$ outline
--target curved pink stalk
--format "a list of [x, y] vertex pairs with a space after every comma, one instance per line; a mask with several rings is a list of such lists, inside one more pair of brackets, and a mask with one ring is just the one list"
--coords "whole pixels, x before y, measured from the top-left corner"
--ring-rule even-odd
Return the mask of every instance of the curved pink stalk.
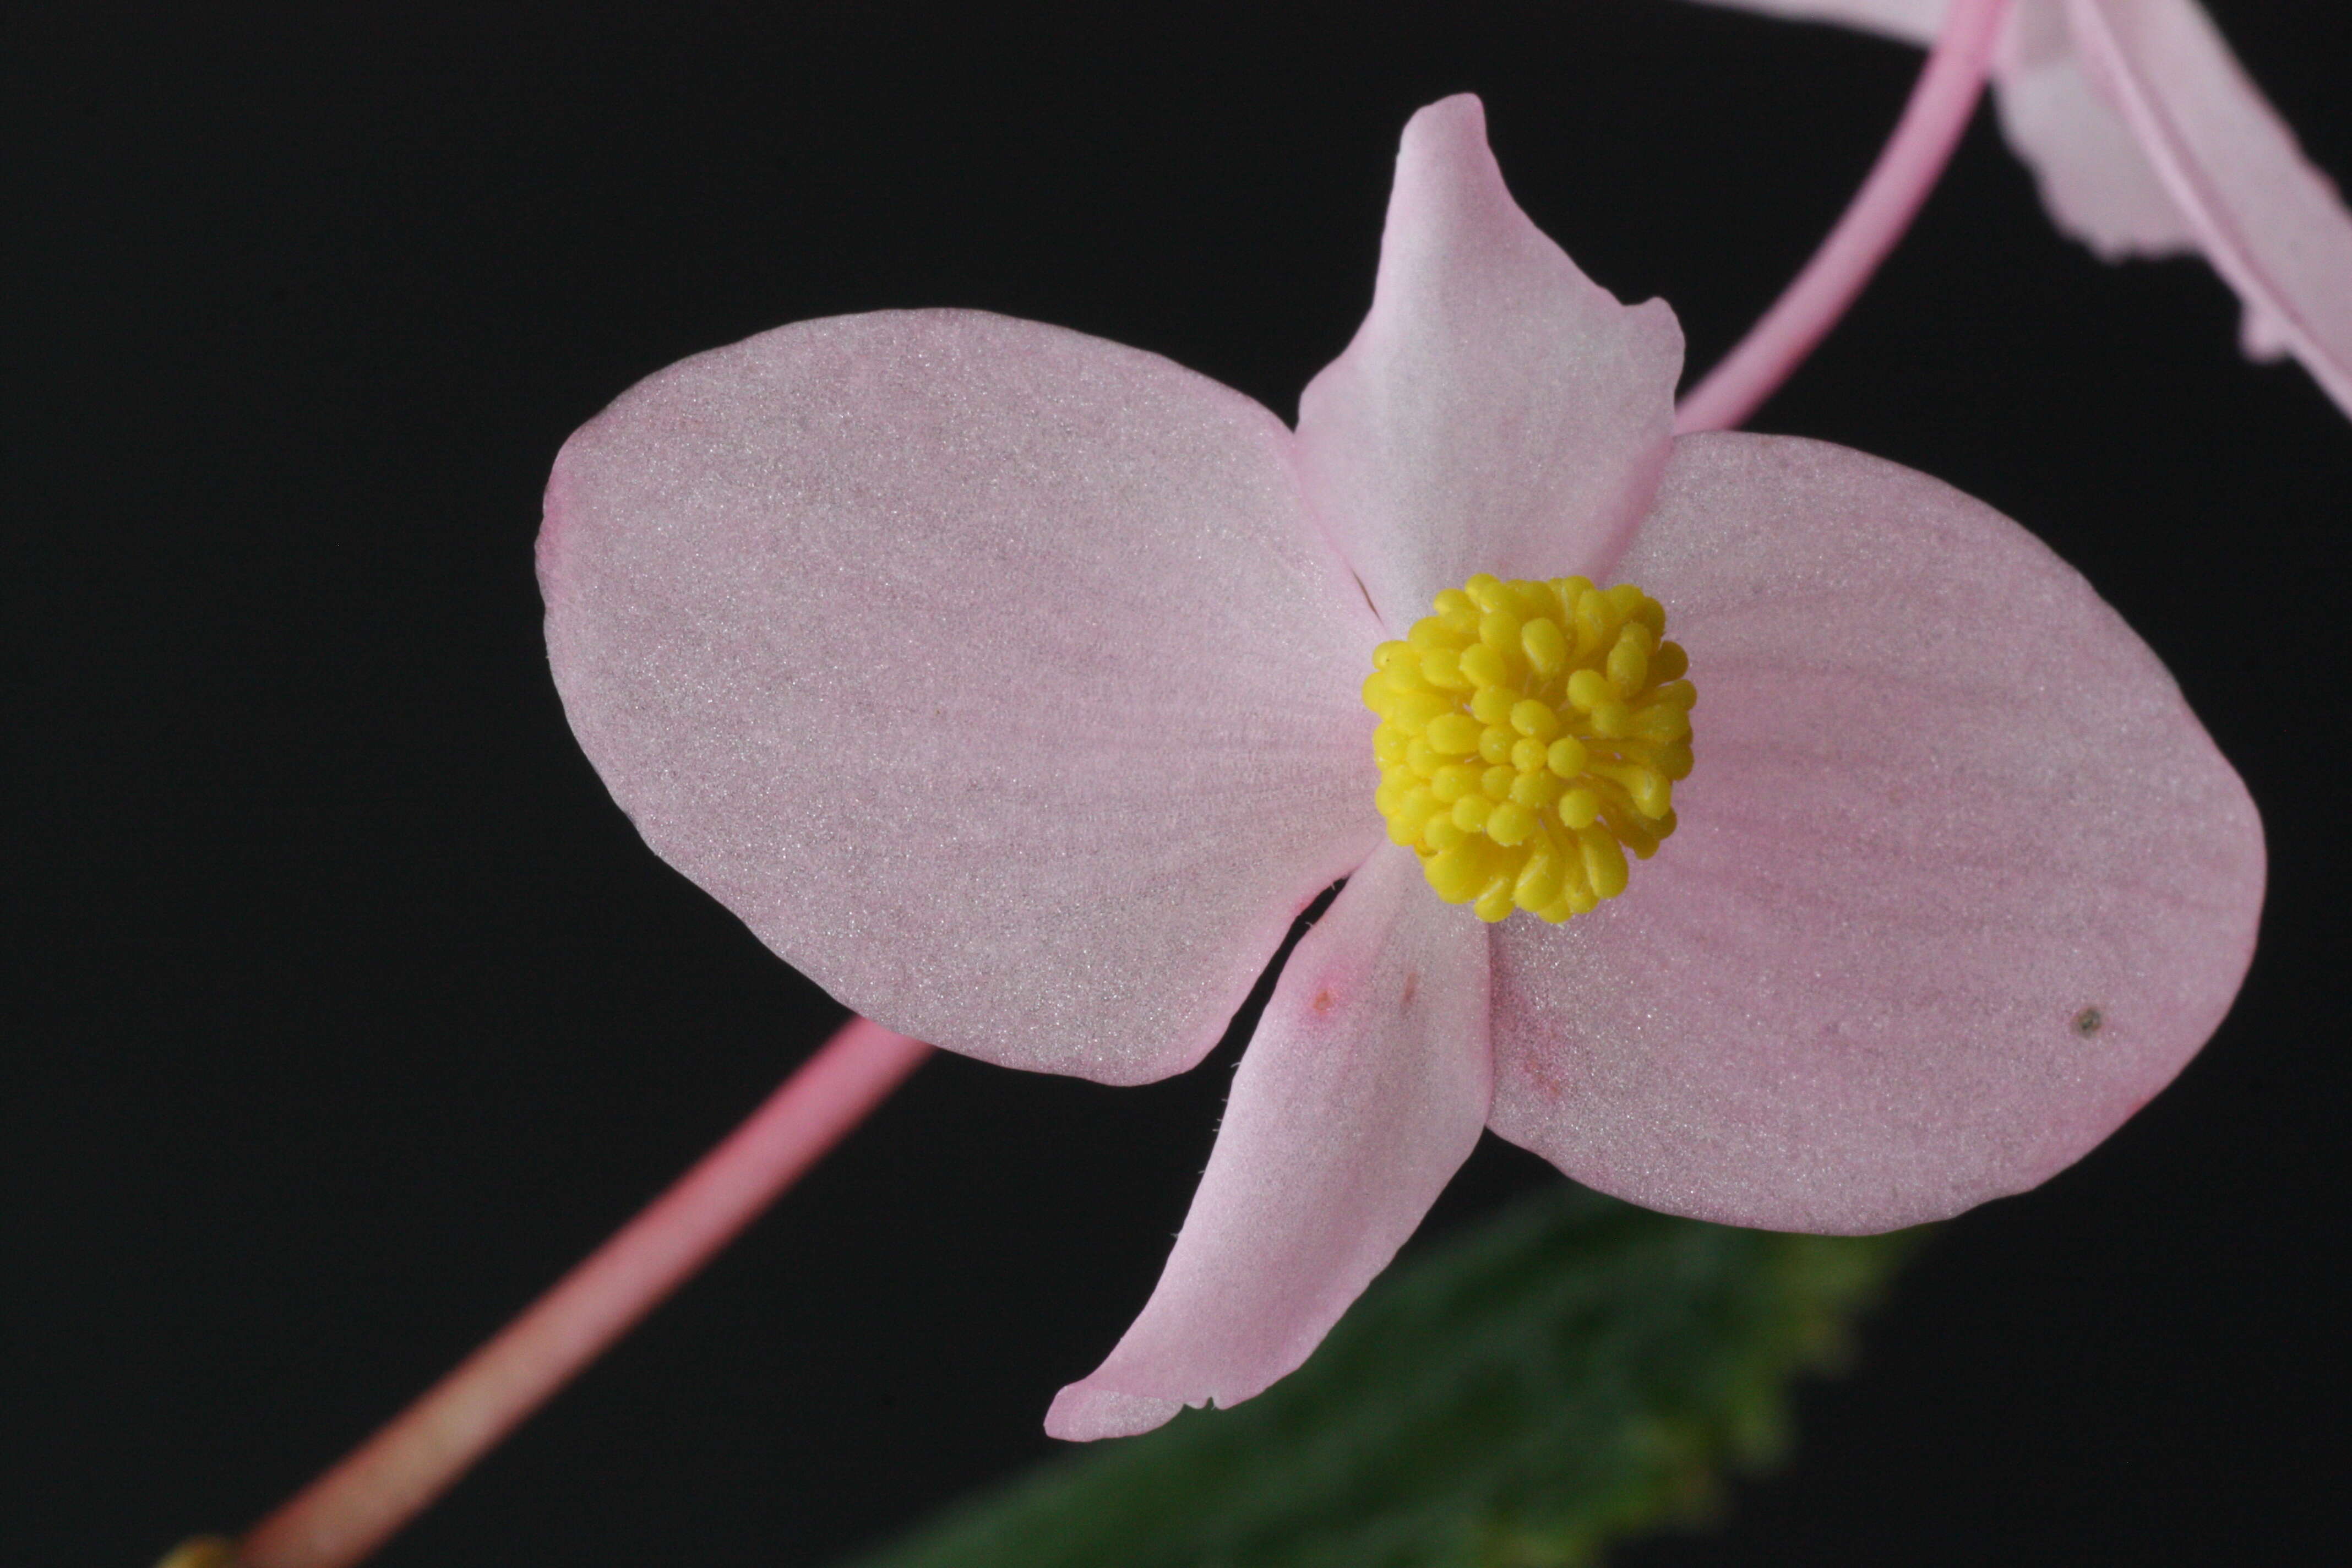
[[1733, 428], [1745, 421], [1788, 377], [1842, 316], [1904, 233], [1948, 161], [1982, 91], [2010, 0], [1953, 0], [1939, 35], [1897, 126], [1847, 211], [1799, 275], [1758, 323], [1677, 406], [1676, 429], [1681, 433]]
[[238, 1546], [242, 1568], [342, 1568], [361, 1561], [442, 1493], [459, 1475], [696, 1270], [886, 1098], [924, 1058], [929, 1047], [854, 1017], [711, 1152], [513, 1321], [367, 1441], [255, 1528]]

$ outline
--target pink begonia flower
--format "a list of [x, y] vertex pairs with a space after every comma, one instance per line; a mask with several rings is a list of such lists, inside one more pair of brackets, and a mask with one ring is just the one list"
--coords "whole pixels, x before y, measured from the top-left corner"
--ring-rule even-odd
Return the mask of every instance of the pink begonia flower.
[[[1080, 1439], [1144, 1431], [1184, 1405], [1242, 1401], [1297, 1366], [1396, 1250], [1488, 1127], [1582, 1182], [1656, 1209], [1740, 1225], [1849, 1234], [1913, 1225], [2035, 1185], [2092, 1148], [2168, 1082], [2220, 1023], [2250, 961], [2265, 868], [2256, 811], [2158, 659], [2076, 574], [2013, 522], [1934, 479], [1843, 448], [1789, 437], [1670, 434], [1682, 342], [1662, 301], [1627, 309], [1585, 278], [1511, 201], [1467, 95], [1421, 110], [1404, 132], [1370, 314], [1351, 346], [1306, 390], [1296, 432], [1249, 399], [1150, 354], [1048, 326], [963, 310], [894, 311], [801, 322], [685, 361], [644, 381], [571, 438], [554, 467], [540, 552], [552, 669], [581, 743], [651, 846], [852, 1009], [985, 1061], [1131, 1085], [1187, 1069], [1216, 1043], [1299, 912], [1337, 879], [1347, 885], [1289, 958], [1240, 1065], [1208, 1167], [1156, 1292], [1101, 1368], [1055, 1401], [1047, 1429]], [[1665, 605], [1700, 690], [1698, 762], [1678, 801], [1682, 829], [1613, 900], [1557, 926], [1523, 913], [1491, 926], [1434, 895], [1414, 854], [1384, 837], [1364, 687], [1374, 648], [1479, 572], [1633, 581]]]
[[[2242, 300], [2242, 346], [2258, 360], [2294, 354], [2338, 406], [2352, 415], [2352, 218], [2332, 182], [2304, 157], [2292, 132], [2250, 80], [2208, 16], [2193, 0], [2017, 0], [1994, 61], [1994, 101], [2006, 140], [2033, 173], [2045, 206], [2059, 228], [2106, 260], [2200, 252]], [[1949, 0], [1700, 0], [1714, 5], [1853, 26], [1925, 46], [1937, 39]]]

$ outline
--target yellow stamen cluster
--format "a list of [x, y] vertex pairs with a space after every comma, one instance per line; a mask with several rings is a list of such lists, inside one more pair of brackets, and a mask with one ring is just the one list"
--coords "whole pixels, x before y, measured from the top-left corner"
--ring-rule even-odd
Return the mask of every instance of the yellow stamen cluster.
[[1664, 610], [1632, 584], [1600, 589], [1584, 577], [1506, 583], [1483, 574], [1436, 595], [1433, 614], [1414, 625], [1405, 640], [1380, 644], [1362, 699], [1382, 720], [1373, 737], [1383, 781], [1375, 798], [1395, 843], [1416, 849], [1432, 889], [1450, 903], [1472, 902], [1480, 920], [1496, 921], [1523, 908], [1555, 924], [1624, 890], [1627, 850], [1645, 860], [1675, 829], [1671, 786], [1692, 770], [1690, 712], [1696, 699], [1683, 648], [1664, 639]]

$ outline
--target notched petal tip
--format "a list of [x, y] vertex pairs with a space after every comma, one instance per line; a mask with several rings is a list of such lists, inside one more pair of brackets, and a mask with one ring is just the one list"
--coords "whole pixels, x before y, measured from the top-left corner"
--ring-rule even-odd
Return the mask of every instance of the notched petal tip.
[[1394, 637], [1427, 611], [1431, 595], [1481, 571], [1507, 576], [1604, 575], [1647, 502], [1667, 453], [1683, 345], [1678, 323], [1662, 300], [1628, 308], [1586, 275], [1515, 203], [1487, 144], [1483, 104], [1464, 93], [1420, 110], [1402, 136], [1372, 306], [1349, 348], [1312, 382], [1301, 398], [1297, 450], [1310, 498]]

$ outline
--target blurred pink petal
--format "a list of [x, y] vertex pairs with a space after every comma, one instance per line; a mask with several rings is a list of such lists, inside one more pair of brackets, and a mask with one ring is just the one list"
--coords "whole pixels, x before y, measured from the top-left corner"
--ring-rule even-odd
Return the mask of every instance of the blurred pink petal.
[[1204, 1175], [1161, 1279], [1143, 1313], [1095, 1374], [1061, 1391], [1047, 1418], [1048, 1432], [1074, 1441], [1128, 1435], [1162, 1424], [1184, 1404], [1229, 1405], [1250, 1397], [1297, 1366], [1409, 1236], [1477, 1141], [1488, 1109], [1487, 942], [1482, 926], [1431, 895], [1411, 852], [1385, 845], [1357, 873], [1291, 955], [1244, 1056]]
[[2069, 0], [2074, 36], [2097, 80], [2109, 91], [2200, 240], [2208, 258], [2239, 293], [2256, 320], [2246, 333], [2252, 343], [2284, 343], [2347, 414], [2352, 414], [2352, 220], [2333, 184], [2304, 158], [2292, 133], [2245, 75], [2202, 10], [2186, 0]]
[[2251, 955], [2265, 877], [2262, 833], [2252, 805], [2154, 655], [2070, 567], [1991, 509], [1926, 477], [1834, 446], [1727, 434], [1679, 440], [1657, 504], [1620, 570], [1669, 604], [1700, 683], [1700, 766], [1676, 794], [1684, 826], [1621, 899], [1557, 928], [1519, 921], [1496, 928], [1495, 1129], [1591, 1185], [1665, 1211], [1769, 1228], [1866, 1233], [1940, 1217], [2039, 1183], [2084, 1154], [2168, 1081], [2227, 1013]]
[[[2108, 260], [2167, 255], [2195, 249], [2197, 237], [2121, 116], [2087, 80], [2071, 38], [2062, 0], [2018, 0], [2009, 19], [1996, 64], [1993, 100], [2004, 137], [2033, 174], [2046, 210], [2058, 229]], [[1699, 0], [1704, 4], [1789, 18], [1843, 25], [1924, 47], [1936, 41], [1948, 10], [1948, 0]]]
[[2033, 174], [2046, 211], [2060, 231], [2109, 262], [2134, 257], [2154, 258], [2195, 250], [2197, 236], [2124, 121], [2085, 78], [2080, 58], [2069, 48], [2040, 60], [2002, 70], [1993, 100], [2005, 137]]
[[1700, 3], [1796, 20], [1815, 21], [1845, 26], [1924, 47], [1933, 44], [1940, 29], [1949, 0], [1699, 0]]
[[[2292, 352], [2345, 412], [2352, 415], [2352, 218], [2334, 184], [2305, 158], [2292, 132], [2245, 74], [2207, 14], [2191, 0], [2018, 0], [1996, 71], [1995, 103], [2006, 140], [2030, 168], [2054, 225], [2108, 261], [2200, 250], [2243, 301], [2242, 346], [2251, 358], [2269, 360]], [[1924, 45], [1935, 39], [1948, 0], [1699, 0], [1720, 7], [1843, 24]]]
[[571, 438], [551, 479], [541, 558], [551, 665], [581, 744], [651, 846], [844, 1004], [899, 1031], [987, 1060], [1128, 1084], [1181, 1070], [1214, 1044], [1302, 907], [1381, 842], [1368, 715], [1356, 696], [1378, 628], [1341, 562], [1305, 512], [1282, 425], [1250, 400], [1155, 356], [1054, 328], [970, 312], [919, 310], [806, 321], [686, 361], [644, 381]]
[[1629, 309], [1588, 279], [1513, 202], [1486, 142], [1483, 109], [1475, 98], [1459, 94], [1417, 112], [1403, 133], [1371, 310], [1347, 351], [1311, 383], [1301, 399], [1297, 447], [1309, 492], [1394, 637], [1428, 611], [1432, 595], [1479, 572], [1541, 577], [1592, 570], [1615, 556], [1645, 507], [1670, 441], [1683, 340], [1672, 312], [1661, 300]]

